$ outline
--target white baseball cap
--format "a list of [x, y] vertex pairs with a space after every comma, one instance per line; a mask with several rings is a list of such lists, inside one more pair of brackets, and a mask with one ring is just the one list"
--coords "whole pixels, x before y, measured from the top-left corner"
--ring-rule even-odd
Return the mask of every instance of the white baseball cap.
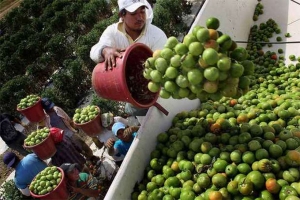
[[133, 12], [139, 8], [139, 7], [144, 6], [148, 8], [146, 4], [145, 4], [143, 0], [118, 0], [119, 10], [120, 11], [124, 9], [125, 9], [130, 12]]
[[120, 122], [118, 122], [114, 123], [114, 125], [112, 127], [112, 131], [116, 137], [118, 135], [118, 131], [121, 129], [125, 129], [126, 127], [126, 125]]

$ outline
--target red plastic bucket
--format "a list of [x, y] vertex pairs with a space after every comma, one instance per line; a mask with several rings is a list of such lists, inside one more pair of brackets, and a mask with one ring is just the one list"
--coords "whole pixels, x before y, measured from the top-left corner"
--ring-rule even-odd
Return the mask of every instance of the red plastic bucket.
[[45, 115], [41, 102], [41, 98], [35, 103], [37, 104], [32, 105], [32, 106], [25, 109], [21, 109], [17, 108], [17, 112], [18, 111], [24, 115], [30, 122], [38, 122], [42, 121], [45, 117]]
[[135, 43], [127, 48], [125, 52], [123, 53], [122, 58], [116, 58], [116, 66], [111, 71], [110, 69], [106, 70], [104, 62], [97, 64], [93, 71], [92, 76], [92, 85], [97, 95], [103, 98], [119, 101], [128, 102], [132, 104], [137, 107], [144, 108], [148, 108], [155, 104], [160, 93], [152, 93], [148, 88], [148, 80], [144, 78], [143, 73], [144, 66], [143, 65], [147, 58], [151, 57], [153, 53], [151, 49], [145, 45], [141, 43]]
[[99, 113], [98, 114], [95, 118], [88, 122], [80, 124], [74, 122], [75, 125], [88, 135], [88, 136], [93, 137], [101, 133], [102, 129], [101, 119], [100, 114], [101, 116], [101, 111], [99, 107], [96, 107], [99, 109]]
[[55, 154], [57, 150], [53, 139], [52, 138], [50, 133], [47, 138], [45, 140], [38, 144], [33, 146], [26, 146], [26, 144], [24, 144], [24, 148], [31, 150], [41, 159], [44, 160], [51, 158]]
[[66, 182], [66, 178], [64, 172], [61, 168], [57, 167], [60, 171], [62, 173], [62, 177], [61, 181], [54, 190], [51, 191], [51, 192], [44, 195], [40, 195], [34, 194], [34, 193], [30, 191], [31, 196], [35, 198], [46, 200], [57, 200], [55, 199], [63, 200], [68, 199], [69, 195], [68, 190], [67, 192]]

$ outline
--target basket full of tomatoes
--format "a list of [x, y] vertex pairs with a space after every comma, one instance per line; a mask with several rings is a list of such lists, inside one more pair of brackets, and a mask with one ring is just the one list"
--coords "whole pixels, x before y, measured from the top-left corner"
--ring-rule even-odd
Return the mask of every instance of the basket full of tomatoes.
[[101, 132], [102, 128], [100, 114], [100, 108], [94, 105], [88, 105], [88, 106], [81, 108], [77, 108], [73, 117], [74, 124], [79, 128], [83, 130], [88, 136], [93, 137]]
[[68, 199], [69, 194], [66, 185], [65, 175], [63, 170], [61, 168], [54, 166], [50, 166], [52, 167], [47, 167], [39, 173], [36, 176], [30, 184], [29, 188], [31, 196], [35, 198], [44, 199], [42, 200], [59, 199]]
[[34, 94], [31, 94], [20, 100], [19, 104], [17, 106], [17, 111], [18, 111], [24, 115], [30, 122], [38, 122], [42, 121], [45, 117], [45, 112], [44, 114], [43, 108], [41, 102], [41, 98], [38, 96]]
[[25, 148], [33, 151], [40, 159], [45, 160], [50, 158], [55, 154], [57, 150], [53, 139], [51, 136], [49, 128], [44, 127], [44, 128], [31, 132], [28, 136], [24, 141], [24, 146]]

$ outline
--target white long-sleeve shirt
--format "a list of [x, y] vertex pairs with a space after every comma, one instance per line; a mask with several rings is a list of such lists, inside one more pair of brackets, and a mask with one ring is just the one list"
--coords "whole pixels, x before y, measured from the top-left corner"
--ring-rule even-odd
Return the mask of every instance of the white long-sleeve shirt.
[[96, 63], [102, 62], [105, 60], [102, 56], [102, 52], [103, 48], [108, 47], [112, 47], [120, 49], [125, 49], [129, 46], [134, 43], [142, 43], [146, 45], [153, 51], [163, 48], [167, 40], [167, 37], [163, 31], [157, 27], [147, 22], [145, 29], [137, 39], [134, 42], [129, 35], [127, 35], [122, 22], [119, 22], [108, 26], [101, 36], [99, 42], [92, 47], [90, 53], [90, 58]]

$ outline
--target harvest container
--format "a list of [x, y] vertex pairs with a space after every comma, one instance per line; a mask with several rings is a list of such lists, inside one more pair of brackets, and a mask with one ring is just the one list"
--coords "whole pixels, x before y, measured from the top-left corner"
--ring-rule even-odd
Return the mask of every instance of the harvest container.
[[77, 127], [81, 129], [82, 129], [82, 131], [88, 135], [88, 136], [93, 137], [97, 135], [102, 131], [101, 118], [101, 111], [99, 107], [96, 107], [99, 109], [99, 113], [98, 114], [95, 118], [90, 121], [81, 124], [74, 122]]
[[[196, 109], [200, 106], [200, 101], [196, 100], [180, 99], [182, 100], [168, 99], [163, 99], [159, 98], [158, 101], [165, 109], [169, 111], [169, 116], [164, 116], [152, 107], [149, 110], [141, 127], [138, 132], [137, 138], [133, 142], [110, 188], [105, 198], [106, 200], [115, 199], [131, 199], [131, 193], [136, 183], [142, 180], [144, 170], [149, 163], [151, 151], [155, 149], [156, 143], [156, 138], [158, 134], [167, 130], [171, 126], [173, 117], [178, 113], [184, 110], [188, 111]], [[252, 18], [255, 6], [258, 1], [240, 0], [232, 0], [228, 1], [222, 0], [206, 0], [200, 11], [193, 22], [190, 32], [195, 25], [200, 25], [205, 26], [206, 19], [213, 16], [221, 20], [221, 25], [219, 29], [228, 34], [235, 40], [240, 40], [247, 41], [250, 29], [253, 24]], [[247, 44], [241, 45], [237, 45], [245, 47]], [[269, 0], [270, 4], [274, 1]], [[274, 5], [280, 1], [277, 0]]]
[[44, 200], [53, 200], [57, 199], [62, 200], [68, 199], [69, 195], [67, 188], [66, 178], [64, 172], [61, 168], [58, 167], [59, 170], [62, 174], [62, 178], [60, 182], [55, 189], [48, 193], [44, 195], [40, 195], [34, 194], [34, 193], [30, 191], [30, 193], [32, 197]]
[[50, 158], [55, 155], [55, 154], [57, 150], [54, 142], [52, 137], [51, 136], [50, 132], [48, 136], [48, 137], [40, 143], [36, 145], [32, 146], [26, 146], [26, 144], [24, 144], [24, 148], [31, 150], [41, 159], [44, 160], [46, 160]]
[[35, 123], [33, 122], [38, 122], [42, 121], [45, 117], [45, 114], [41, 103], [41, 99], [39, 99], [35, 104], [25, 109], [21, 109], [17, 108], [17, 112], [18, 111], [24, 115], [29, 121]]
[[153, 93], [148, 89], [148, 80], [144, 78], [143, 73], [144, 66], [143, 65], [147, 58], [151, 57], [153, 52], [149, 47], [141, 43], [134, 43], [133, 45], [129, 46], [126, 50], [122, 55], [122, 58], [116, 58], [116, 68], [106, 70], [104, 62], [97, 64], [94, 69], [92, 75], [92, 85], [97, 95], [103, 98], [131, 103], [133, 105], [140, 108], [148, 108], [154, 105], [166, 115], [169, 113], [156, 102], [159, 96], [159, 92]]

